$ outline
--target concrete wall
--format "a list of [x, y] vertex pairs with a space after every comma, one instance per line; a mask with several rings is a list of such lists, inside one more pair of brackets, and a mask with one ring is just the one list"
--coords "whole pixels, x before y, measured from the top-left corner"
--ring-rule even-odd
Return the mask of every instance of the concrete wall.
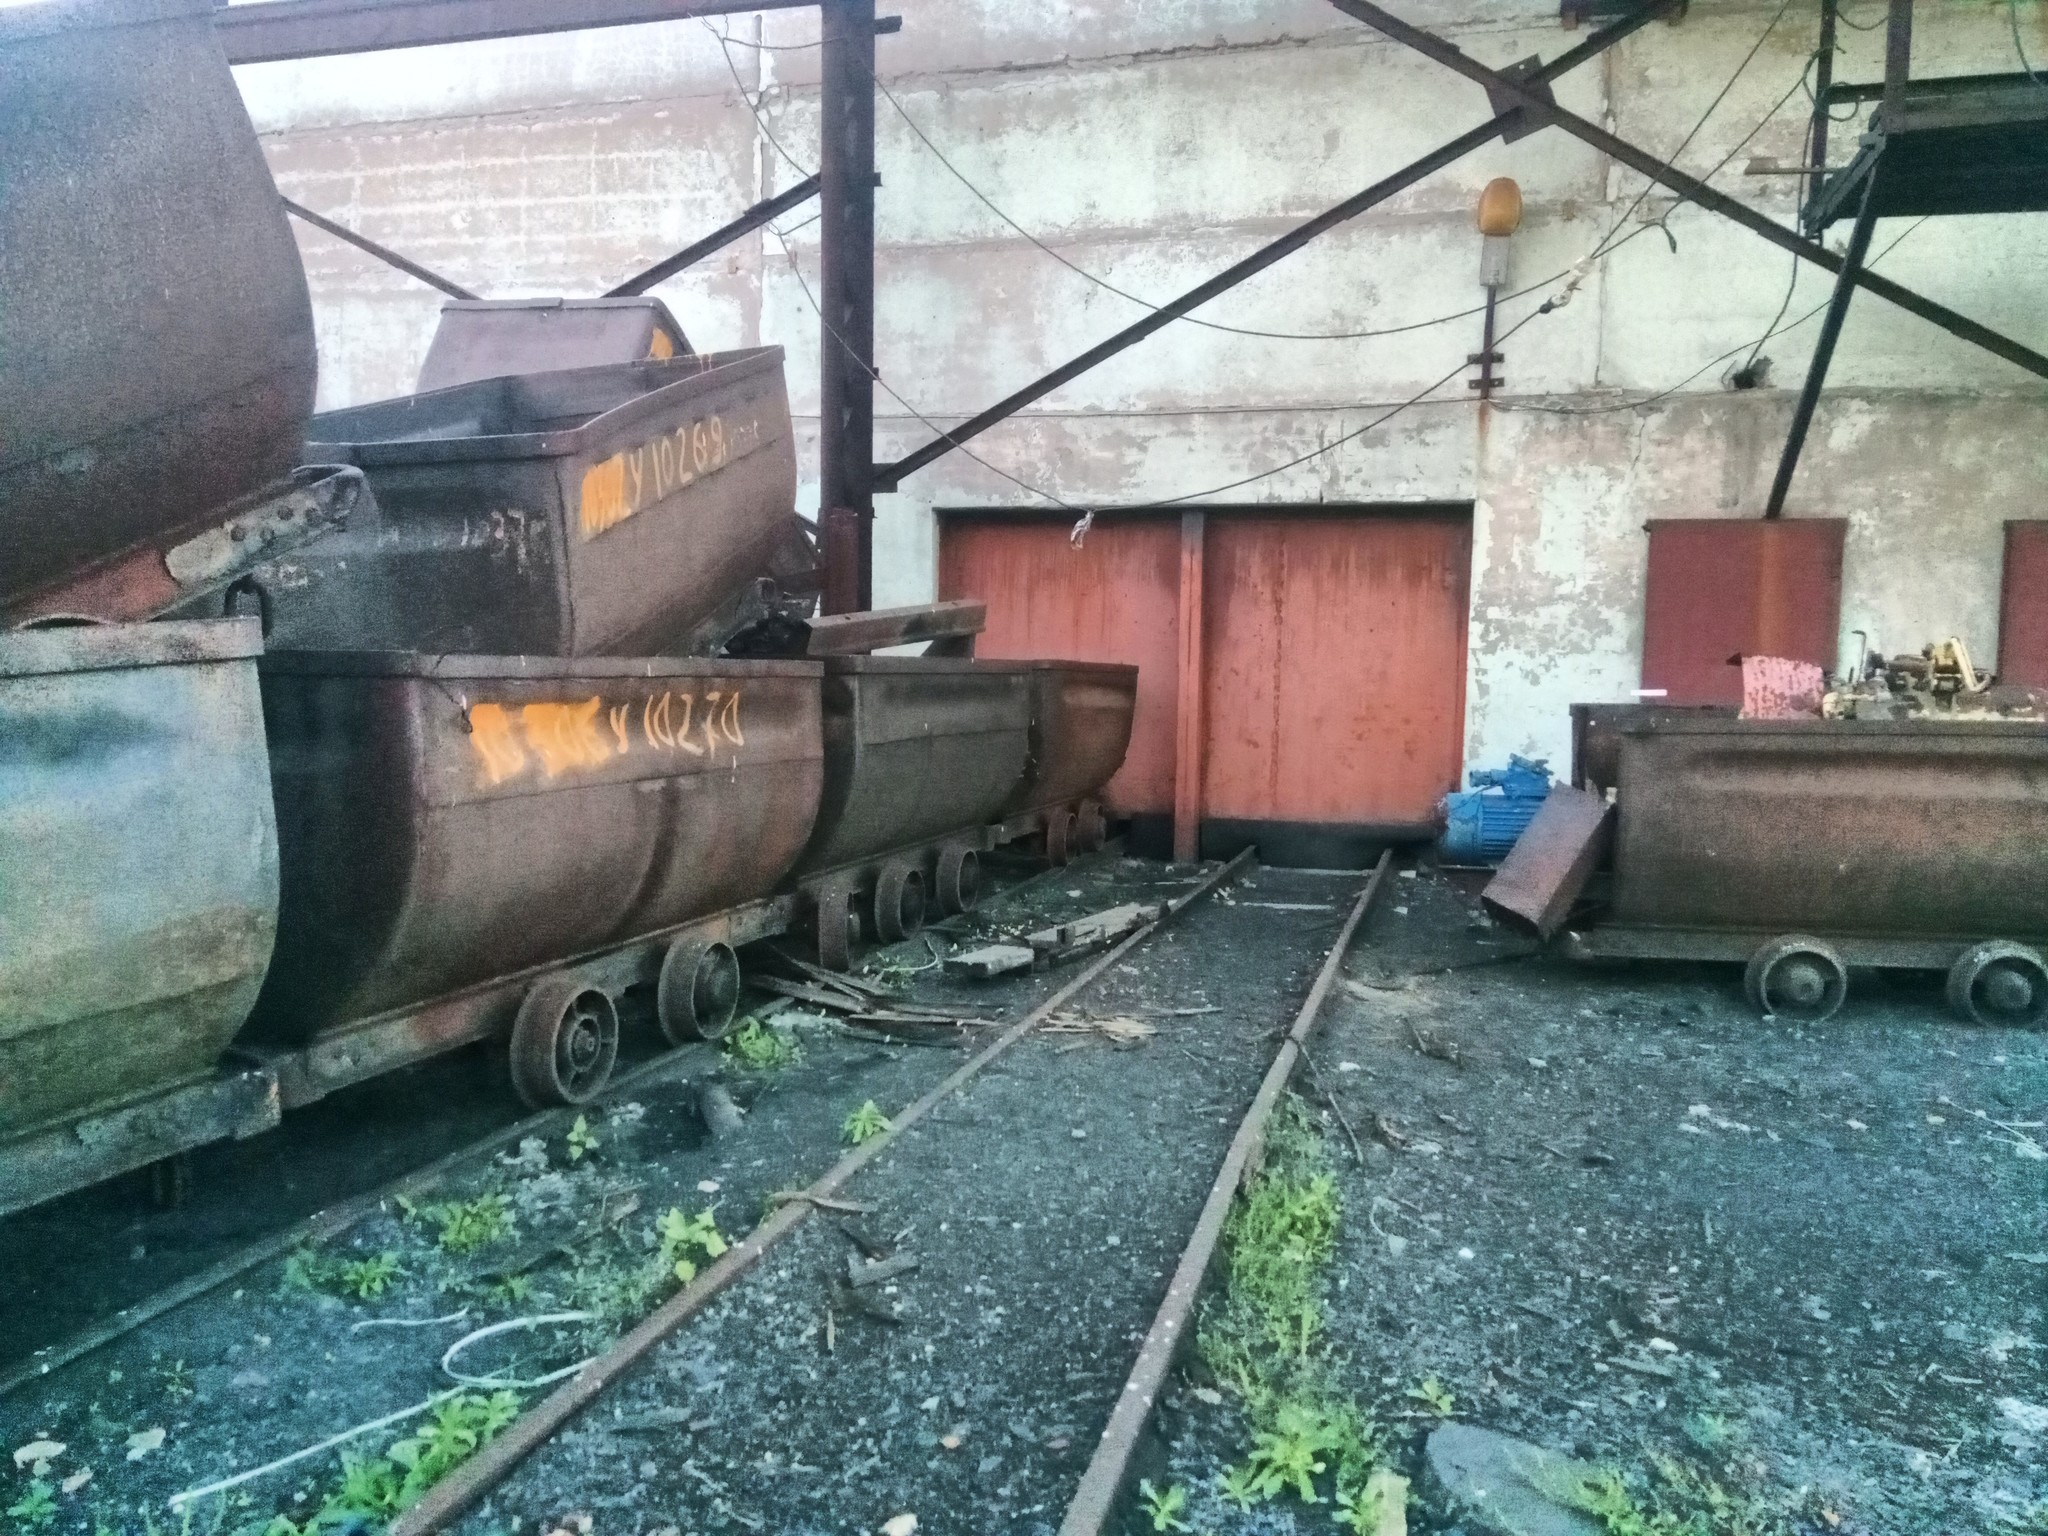
[[[1472, 500], [1476, 514], [1467, 759], [1564, 750], [1568, 701], [1623, 696], [1637, 683], [1646, 518], [1758, 512], [1817, 320], [1766, 342], [1775, 388], [1736, 394], [1721, 383], [1785, 302], [1792, 258], [1723, 220], [1643, 191], [1641, 179], [1555, 131], [1475, 153], [1214, 303], [1200, 318], [1250, 330], [1325, 334], [1405, 327], [1478, 304], [1475, 195], [1496, 174], [1521, 181], [1528, 213], [1514, 248], [1515, 285], [1537, 288], [1503, 306], [1508, 396], [1483, 413], [1468, 400], [1460, 364], [1480, 343], [1477, 315], [1384, 336], [1299, 341], [1178, 324], [913, 478], [880, 505], [876, 601], [918, 601], [934, 587], [934, 506], [1042, 502]], [[1136, 299], [1160, 302], [1485, 116], [1482, 92], [1311, 0], [904, 0], [902, 33], [881, 39], [879, 321], [878, 457], [893, 457], [1144, 313]], [[779, 13], [241, 70], [245, 91], [284, 190], [490, 295], [596, 292], [817, 164], [816, 15]], [[1994, 655], [2001, 521], [2048, 514], [2048, 397], [2030, 376], [1868, 297], [1855, 305], [1790, 511], [1850, 518], [1843, 621], [1897, 647], [1954, 632]], [[1562, 102], [1702, 175], [1789, 221], [1792, 182], [1740, 174], [1751, 157], [1798, 154], [1818, 7], [1696, 4], [1681, 25], [1656, 24], [1559, 84]], [[785, 345], [815, 501], [816, 230], [804, 212], [661, 289], [699, 346]], [[323, 235], [302, 233], [320, 326], [326, 406], [402, 392], [423, 355], [438, 297]], [[1882, 271], [2048, 350], [2039, 216], [1879, 224]], [[1400, 9], [1494, 64], [1569, 46], [1551, 10], [1510, 0], [1414, 0]], [[1916, 69], [1927, 74], [2015, 68], [2005, 4], [1921, 2]], [[1876, 78], [1881, 34], [1847, 30], [1838, 78]], [[2048, 59], [2048, 7], [2026, 0], [2020, 18], [2031, 53]], [[1823, 275], [1806, 269], [1792, 293], [1788, 322], [1825, 300]], [[1533, 316], [1583, 262], [1570, 303]], [[1756, 55], [1703, 126], [1699, 120], [1754, 46]], [[1451, 374], [1430, 399], [1359, 432]], [[1859, 2], [1847, 19], [1869, 27], [1882, 8]]]

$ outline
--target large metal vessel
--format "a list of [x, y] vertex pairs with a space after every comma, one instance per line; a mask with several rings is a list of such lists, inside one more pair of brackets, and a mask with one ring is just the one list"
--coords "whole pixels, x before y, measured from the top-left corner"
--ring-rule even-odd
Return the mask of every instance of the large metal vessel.
[[728, 604], [734, 591], [772, 570], [793, 524], [796, 472], [781, 349], [764, 348], [671, 360], [507, 376], [321, 415], [312, 423], [308, 457], [360, 466], [376, 496], [377, 516], [259, 568], [253, 580], [271, 610], [274, 648], [362, 648], [507, 655], [647, 655], [687, 649], [696, 628]]
[[287, 473], [296, 463], [314, 398], [314, 336], [304, 272], [275, 187], [213, 28], [209, 0], [50, 0], [0, 11], [0, 503], [0, 620], [50, 585], [94, 567], [105, 584], [119, 585], [123, 564], [160, 570], [162, 550], [205, 515]]
[[[253, 621], [52, 629], [0, 635], [0, 1096], [0, 1210], [83, 1181], [73, 1163], [86, 1157], [99, 1178], [195, 1141], [274, 1123], [275, 1103], [232, 1082], [224, 1102], [208, 1079], [256, 998], [271, 952], [278, 908], [278, 854], [256, 673], [260, 639]], [[16, 1140], [125, 1111], [128, 1118], [89, 1137], [62, 1133], [32, 1156]]]
[[1003, 809], [1005, 817], [1081, 799], [1099, 791], [1121, 766], [1129, 744], [1135, 707], [1138, 669], [1133, 665], [1063, 661], [1022, 662], [1032, 676], [1031, 744], [1026, 770]]
[[978, 829], [995, 818], [1025, 770], [1031, 714], [1031, 675], [1028, 666], [920, 657], [851, 657], [827, 659], [823, 688], [826, 770], [815, 831], [798, 867], [801, 874], [843, 865], [969, 829]]
[[1990, 719], [1742, 720], [1727, 714], [1657, 711], [1608, 723], [1618, 808], [1611, 893], [1601, 920], [1567, 939], [1580, 955], [1747, 961], [1749, 995], [1766, 1012], [1821, 1019], [1841, 1004], [1854, 965], [1949, 969], [1951, 1002], [1967, 1016], [1989, 1022], [2032, 1023], [2048, 1014], [2048, 975], [2038, 952], [2048, 929], [2048, 724]]
[[647, 934], [768, 894], [793, 865], [812, 828], [823, 771], [816, 663], [285, 653], [264, 659], [263, 687], [285, 872], [277, 957], [250, 1026], [253, 1039], [301, 1044], [325, 1031]]

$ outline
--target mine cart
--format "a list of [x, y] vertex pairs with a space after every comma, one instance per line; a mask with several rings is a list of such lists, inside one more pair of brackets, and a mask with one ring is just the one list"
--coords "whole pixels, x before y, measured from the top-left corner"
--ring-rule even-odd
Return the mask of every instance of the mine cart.
[[1596, 920], [1567, 934], [1567, 950], [1583, 956], [1739, 961], [1745, 964], [1748, 997], [1766, 1015], [1823, 1019], [1840, 1007], [1854, 966], [1946, 970], [1948, 1000], [1962, 1016], [1983, 1023], [2037, 1025], [2048, 1015], [2048, 972], [2040, 954], [2048, 932], [2048, 730], [2040, 721], [1930, 716], [1920, 718], [1743, 720], [1728, 712], [1622, 709], [1582, 731], [1581, 772], [1607, 776], [1615, 798], [1611, 887]]
[[56, 628], [0, 636], [0, 1043], [0, 1213], [21, 1207], [209, 1141], [275, 1125], [279, 1109], [270, 1080], [260, 1072], [216, 1069], [259, 992], [277, 928], [279, 864], [257, 679], [258, 626], [252, 621]]
[[374, 516], [352, 518], [346, 530], [258, 568], [250, 584], [270, 614], [272, 648], [409, 650], [468, 654], [631, 655], [681, 652], [749, 583], [772, 570], [794, 527], [795, 462], [780, 348], [503, 377], [325, 414], [309, 428], [308, 459], [353, 465], [364, 473], [377, 502]]
[[1101, 846], [1107, 832], [1103, 808], [1094, 797], [1121, 766], [1130, 741], [1136, 701], [1137, 667], [1121, 664], [1062, 661], [1025, 662], [1033, 677], [1031, 743], [1025, 774], [1001, 810], [1001, 836], [1006, 839], [1041, 831], [1050, 861], [1063, 865], [1073, 851], [1090, 851]]
[[733, 946], [788, 926], [789, 903], [769, 900], [810, 837], [823, 775], [817, 663], [289, 653], [266, 657], [262, 683], [285, 875], [276, 958], [245, 1038], [277, 1067], [287, 1106], [474, 1039], [509, 1031], [515, 1085], [533, 1103], [585, 1101], [604, 1085], [617, 1049], [616, 993], [634, 982], [657, 982], [661, 1025], [673, 1040], [716, 1035], [729, 1024], [739, 978]]

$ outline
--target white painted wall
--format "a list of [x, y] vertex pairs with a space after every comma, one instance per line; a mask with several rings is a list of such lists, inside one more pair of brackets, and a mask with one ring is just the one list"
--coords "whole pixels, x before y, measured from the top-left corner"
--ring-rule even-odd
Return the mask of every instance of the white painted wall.
[[[1536, 283], [1581, 263], [1611, 229], [1631, 237], [1588, 268], [1573, 300], [1506, 341], [1509, 395], [1482, 415], [1459, 379], [1383, 426], [1277, 474], [1206, 497], [1228, 503], [1472, 499], [1476, 512], [1467, 756], [1474, 765], [1531, 749], [1563, 757], [1569, 701], [1624, 696], [1638, 681], [1645, 518], [1759, 512], [1817, 321], [1767, 342], [1776, 390], [1730, 394], [1721, 355], [1755, 340], [1785, 300], [1792, 258], [1719, 218], [1642, 191], [1641, 179], [1555, 131], [1476, 153], [1218, 301], [1201, 318], [1250, 329], [1324, 333], [1394, 328], [1477, 304], [1476, 192], [1492, 175], [1516, 176], [1529, 210], [1515, 246], [1516, 283]], [[904, 0], [902, 32], [880, 40], [880, 124], [879, 457], [894, 457], [1143, 313], [1020, 235], [1125, 292], [1160, 302], [1485, 116], [1480, 90], [1307, 0]], [[284, 190], [490, 295], [597, 292], [817, 164], [816, 16], [798, 11], [244, 69], [243, 87]], [[878, 517], [877, 602], [917, 601], [934, 589], [934, 506], [1062, 500], [1078, 507], [1184, 497], [1268, 471], [1355, 431], [1451, 372], [1480, 341], [1477, 316], [1399, 334], [1329, 341], [1275, 340], [1178, 324], [975, 442], [908, 481]], [[1852, 312], [1790, 511], [1849, 517], [1843, 623], [1899, 647], [1956, 631], [1993, 656], [2002, 520], [2048, 514], [2048, 393], [2022, 372], [1866, 296]], [[1697, 3], [1680, 25], [1655, 24], [1560, 84], [1561, 101], [1700, 175], [1790, 221], [1791, 183], [1740, 174], [1752, 155], [1797, 156], [1808, 109], [1797, 84], [1817, 33], [1817, 4], [1793, 0], [1766, 36], [1777, 5]], [[700, 347], [783, 344], [813, 476], [818, 341], [815, 228], [791, 214], [789, 245], [758, 235], [660, 290]], [[320, 330], [324, 406], [402, 393], [423, 356], [439, 297], [326, 237], [302, 231]], [[2044, 216], [1879, 224], [1883, 272], [2048, 350]], [[1414, 0], [1400, 9], [1492, 64], [1569, 47], [1552, 10], [1517, 0]], [[2006, 0], [1921, 0], [1916, 68], [1925, 75], [2015, 68]], [[1881, 34], [1846, 30], [1838, 78], [1876, 78]], [[2024, 0], [2019, 17], [2031, 53], [2048, 59], [2048, 5]], [[1787, 318], [1824, 301], [1822, 274], [1805, 271]], [[1697, 133], [1700, 117], [1762, 35], [1754, 60]], [[1513, 326], [1561, 285], [1504, 304]], [[1862, 0], [1846, 14], [1868, 27], [1882, 7]]]

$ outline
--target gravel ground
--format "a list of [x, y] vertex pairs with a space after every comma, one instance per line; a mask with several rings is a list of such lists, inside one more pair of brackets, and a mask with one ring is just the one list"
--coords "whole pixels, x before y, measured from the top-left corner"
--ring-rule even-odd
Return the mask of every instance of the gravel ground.
[[[772, 1396], [743, 1408], [742, 1380], [787, 1393], [817, 1368], [896, 1401], [887, 1372], [920, 1371], [918, 1396], [983, 1405], [981, 1349], [1008, 1351], [1021, 1378], [1057, 1365], [1043, 1417], [1072, 1431], [1035, 1472], [982, 1476], [983, 1450], [968, 1465], [969, 1483], [1007, 1508], [1045, 1501], [1061, 1456], [1093, 1440], [1087, 1397], [1062, 1374], [1082, 1363], [1105, 1412], [1128, 1354], [1089, 1345], [1142, 1328], [1157, 1298], [1152, 1272], [1166, 1267], [1193, 1213], [1152, 1201], [1177, 1179], [1193, 1201], [1289, 1006], [1284, 996], [1304, 990], [1352, 883], [1257, 874], [1228, 901], [1200, 904], [1076, 1003], [1093, 1015], [1175, 1006], [1220, 1007], [1223, 1013], [1149, 1019], [1160, 1033], [1126, 1050], [1095, 1031], [1028, 1046], [891, 1150], [855, 1189], [880, 1207], [871, 1225], [918, 1254], [925, 1267], [899, 1282], [902, 1321], [845, 1315], [830, 1356], [820, 1354], [820, 1250], [842, 1267], [849, 1239], [820, 1222], [683, 1338], [713, 1341], [718, 1416], [728, 1449], [639, 1432], [593, 1443], [588, 1424], [568, 1444], [558, 1486], [544, 1458], [510, 1504], [526, 1516], [620, 1497], [646, 1458], [695, 1468], [645, 1492], [692, 1528], [715, 1529], [716, 1497], [775, 1511], [773, 1476], [751, 1470], [764, 1454], [848, 1471], [869, 1431], [825, 1402], [804, 1436], [774, 1431]], [[0, 1403], [0, 1452], [43, 1438], [64, 1444], [40, 1481], [52, 1487], [89, 1469], [92, 1480], [55, 1498], [52, 1518], [0, 1519], [0, 1530], [180, 1531], [168, 1495], [247, 1469], [445, 1389], [441, 1351], [479, 1325], [545, 1311], [598, 1308], [607, 1317], [484, 1341], [460, 1362], [473, 1372], [534, 1375], [602, 1346], [647, 1295], [659, 1212], [709, 1210], [728, 1238], [750, 1228], [771, 1191], [807, 1183], [840, 1155], [844, 1118], [865, 1101], [900, 1109], [959, 1063], [958, 1050], [880, 1046], [850, 1039], [821, 1021], [783, 1024], [804, 1053], [796, 1064], [757, 1072], [699, 1050], [587, 1121], [598, 1145], [578, 1156], [561, 1136], [451, 1179], [434, 1201], [503, 1197], [511, 1231], [467, 1254], [446, 1251], [437, 1214], [386, 1209], [316, 1258], [314, 1289], [273, 1263]], [[1186, 888], [1195, 872], [1101, 856], [1041, 881], [940, 938], [960, 944]], [[15, 1295], [92, 1286], [131, 1259], [119, 1223], [50, 1226], [44, 1212], [39, 1259], [13, 1249]], [[328, 1453], [199, 1508], [192, 1531], [258, 1530], [280, 1509], [303, 1518], [336, 1483], [338, 1458]], [[982, 1017], [1013, 1017], [1066, 981], [1074, 966], [976, 985], [909, 973], [930, 951], [916, 944], [874, 957], [922, 1003], [952, 998]], [[210, 1206], [183, 1248], [188, 1268], [214, 1256], [207, 1243], [303, 1203], [252, 1182], [240, 1220], [229, 1201]], [[477, 1132], [505, 1121], [481, 1075], [471, 1097], [451, 1090], [474, 1065], [437, 1079], [447, 1104], [416, 1088], [390, 1101]], [[999, 1323], [1035, 1336], [1052, 1325], [1035, 1312], [1124, 1244], [1117, 1280], [1068, 1313], [1059, 1345], [1041, 1358]], [[411, 1164], [382, 1146], [372, 1129], [355, 1189], [369, 1187], [445, 1148], [447, 1133], [409, 1141]], [[698, 1098], [708, 1075], [749, 1110], [741, 1131], [712, 1140]], [[399, 1266], [380, 1295], [350, 1296], [334, 1270], [387, 1255]], [[33, 1489], [34, 1467], [0, 1464], [0, 1511]], [[295, 1183], [344, 1187], [327, 1140], [315, 1138], [317, 1172]], [[866, 1510], [833, 1524], [844, 1490], [818, 1505], [819, 1528], [865, 1529]], [[1244, 905], [1298, 889], [1326, 915]], [[916, 1475], [892, 1464], [863, 1484], [876, 1499]], [[1153, 1187], [1132, 1211], [1126, 1163], [1147, 1168]], [[787, 1379], [752, 1362], [764, 1348], [789, 1350]], [[158, 1241], [177, 1251], [175, 1219], [150, 1216]], [[676, 1370], [667, 1356], [621, 1396]], [[1129, 1160], [1132, 1115], [1153, 1131]], [[374, 1454], [404, 1430], [402, 1425], [359, 1442]], [[1103, 1177], [1102, 1151], [1116, 1155], [1117, 1178]], [[700, 1473], [734, 1490], [713, 1496]]]
[[[1820, 1027], [1768, 1026], [1748, 1012], [1732, 969], [1668, 966], [1576, 968], [1556, 960], [1485, 963], [1518, 950], [1445, 879], [1401, 879], [1350, 962], [1355, 979], [1329, 1012], [1316, 1056], [1364, 1150], [1362, 1166], [1342, 1154], [1343, 1225], [1328, 1296], [1337, 1373], [1390, 1430], [1422, 1493], [1419, 1444], [1433, 1417], [1408, 1391], [1431, 1375], [1453, 1394], [1455, 1416], [1648, 1478], [1653, 1454], [1683, 1454], [1708, 1467], [1750, 1514], [1789, 1509], [1778, 1528], [1826, 1533], [2011, 1533], [2048, 1530], [2048, 1162], [2041, 1155], [2048, 1098], [2048, 1037], [1964, 1026], [1941, 1009], [1938, 985], [1856, 976], [1846, 1009]], [[1331, 1511], [1283, 1500], [1240, 1514], [1211, 1493], [1217, 1472], [1245, 1451], [1232, 1403], [1207, 1403], [1197, 1363], [1167, 1404], [1172, 1476], [1191, 1491], [1188, 1516], [1197, 1531], [1330, 1531]], [[1409, 1510], [1412, 1530], [1459, 1529], [1425, 1499]], [[1697, 1529], [1742, 1532], [1729, 1513]]]
[[855, 1245], [835, 1221], [814, 1221], [523, 1470], [461, 1528], [469, 1532], [542, 1531], [580, 1513], [600, 1532], [870, 1532], [900, 1514], [916, 1514], [920, 1534], [1052, 1531], [1092, 1450], [1234, 1128], [1283, 1029], [1306, 991], [1359, 882], [1263, 870], [1188, 914], [1113, 970], [1076, 1004], [1076, 1014], [1150, 1022], [1159, 1032], [1126, 1050], [1095, 1034], [1053, 1032], [1025, 1041], [900, 1141], [847, 1192], [873, 1208], [862, 1229], [919, 1266], [880, 1292], [871, 1311], [850, 1303], [840, 1285]]

